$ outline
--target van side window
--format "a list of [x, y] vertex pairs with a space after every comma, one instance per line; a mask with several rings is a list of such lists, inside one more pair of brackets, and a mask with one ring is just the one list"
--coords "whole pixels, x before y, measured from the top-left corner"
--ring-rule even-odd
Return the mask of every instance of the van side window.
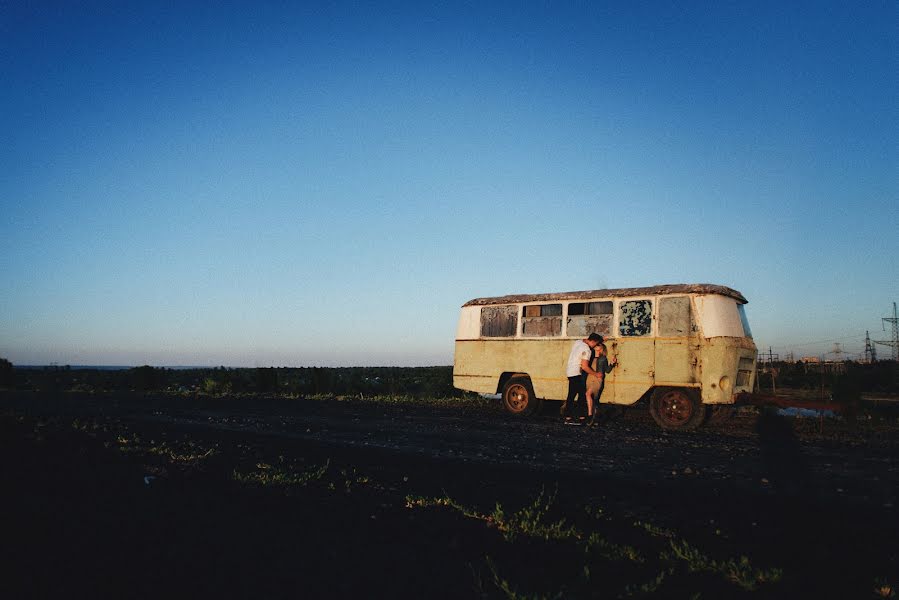
[[680, 337], [692, 335], [693, 327], [691, 312], [690, 297], [666, 297], [659, 300], [659, 335], [663, 337]]
[[524, 306], [522, 325], [522, 335], [529, 337], [543, 337], [560, 336], [562, 331], [562, 304], [546, 304], [544, 305], [532, 305]]
[[598, 301], [600, 302], [572, 303], [568, 304], [567, 337], [585, 337], [594, 331], [606, 337], [611, 337], [612, 331], [612, 319], [613, 307], [611, 301]]
[[624, 336], [648, 336], [651, 332], [652, 310], [652, 300], [635, 300], [633, 301], [623, 301], [619, 303], [619, 335]]
[[483, 337], [515, 337], [517, 326], [518, 309], [516, 305], [505, 305], [503, 306], [486, 306], [482, 307], [481, 312], [480, 335]]

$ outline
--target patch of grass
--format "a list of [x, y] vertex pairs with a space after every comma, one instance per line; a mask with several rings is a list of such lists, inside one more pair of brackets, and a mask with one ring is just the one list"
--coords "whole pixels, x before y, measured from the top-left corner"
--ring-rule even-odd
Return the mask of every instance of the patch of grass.
[[218, 450], [214, 448], [205, 449], [191, 440], [180, 445], [180, 447], [174, 447], [164, 442], [160, 445], [150, 446], [147, 453], [164, 457], [173, 463], [194, 464], [217, 454]]
[[508, 600], [555, 600], [564, 597], [564, 593], [560, 591], [553, 595], [549, 595], [537, 593], [531, 594], [525, 594], [518, 591], [513, 587], [512, 583], [500, 576], [498, 570], [491, 557], [487, 556], [485, 559], [492, 576], [492, 582], [495, 587], [503, 593]]
[[232, 473], [232, 479], [240, 483], [267, 486], [294, 487], [303, 487], [311, 483], [323, 479], [330, 466], [330, 459], [322, 466], [299, 472], [265, 463], [257, 463], [255, 471], [242, 472], [235, 469]]
[[572, 526], [567, 526], [564, 519], [548, 522], [546, 516], [555, 498], [555, 494], [547, 498], [542, 490], [538, 497], [529, 505], [508, 515], [500, 504], [496, 504], [494, 509], [488, 518], [503, 534], [505, 540], [511, 542], [519, 536], [523, 536], [546, 540], [581, 539], [584, 535]]
[[146, 443], [139, 435], [125, 432], [115, 435], [115, 441], [120, 452], [131, 454], [154, 456], [165, 458], [172, 464], [193, 465], [218, 454], [219, 450], [215, 447], [209, 448], [190, 440], [171, 444], [165, 441], [157, 444], [152, 440]]
[[597, 532], [593, 532], [588, 537], [586, 541], [586, 551], [598, 554], [600, 557], [611, 560], [622, 560], [635, 563], [644, 563], [645, 559], [638, 549], [632, 546], [613, 543]]
[[545, 540], [558, 539], [580, 539], [584, 535], [573, 527], [566, 526], [564, 519], [552, 522], [546, 522], [545, 518], [555, 496], [544, 499], [545, 495], [542, 491], [534, 502], [513, 513], [507, 513], [500, 503], [496, 503], [495, 507], [488, 515], [466, 507], [447, 496], [430, 498], [410, 496], [405, 497], [407, 508], [441, 506], [452, 508], [467, 517], [483, 521], [500, 531], [506, 541], [513, 542], [518, 536], [523, 536]]
[[626, 586], [622, 595], [627, 597], [648, 595], [658, 592], [669, 575], [673, 574], [674, 570], [670, 568], [660, 572], [651, 580], [638, 584], [630, 584]]
[[[541, 492], [534, 502], [510, 514], [498, 503], [490, 513], [483, 513], [463, 505], [448, 496], [430, 498], [406, 496], [406, 507], [447, 507], [469, 518], [477, 519], [498, 530], [506, 542], [513, 543], [521, 537], [547, 541], [571, 542], [588, 556], [577, 579], [566, 582], [575, 589], [587, 591], [595, 588], [591, 578], [591, 567], [599, 563], [621, 563], [641, 566], [642, 571], [658, 566], [657, 573], [641, 583], [626, 585], [620, 594], [627, 597], [653, 594], [659, 591], [665, 583], [677, 570], [678, 564], [684, 564], [690, 572], [710, 572], [747, 591], [754, 591], [764, 584], [775, 583], [781, 580], [783, 573], [779, 568], [760, 569], [753, 566], [747, 557], [718, 560], [709, 557], [684, 539], [678, 539], [675, 532], [644, 521], [633, 521], [634, 530], [641, 530], [653, 537], [668, 539], [668, 546], [652, 559], [635, 546], [614, 543], [597, 531], [585, 533], [563, 519], [552, 520], [547, 517], [555, 497]], [[510, 581], [500, 576], [495, 564], [491, 561], [487, 563], [493, 578], [492, 583], [509, 599], [547, 598], [545, 595], [524, 593]], [[599, 520], [608, 520], [601, 510], [588, 510], [588, 514]], [[568, 595], [564, 590], [553, 597]], [[876, 589], [888, 589], [885, 584]]]
[[303, 400], [323, 400], [354, 401], [391, 406], [420, 406], [466, 408], [500, 408], [499, 403], [495, 400], [475, 394], [468, 394], [461, 396], [426, 396], [406, 394], [388, 394], [366, 395], [360, 393], [351, 395], [325, 395], [305, 396]]
[[634, 526], [644, 530], [651, 535], [655, 537], [674, 538], [675, 534], [672, 530], [660, 527], [648, 522], [640, 521], [639, 520], [634, 522]]
[[705, 571], [720, 574], [730, 581], [747, 591], [755, 591], [761, 584], [778, 582], [784, 573], [779, 568], [757, 569], [752, 566], [748, 557], [742, 556], [738, 559], [732, 558], [720, 561], [711, 559], [685, 540], [669, 540], [670, 552], [663, 552], [661, 559], [683, 561], [691, 571]]
[[358, 473], [354, 467], [352, 470], [342, 469], [340, 473], [343, 479], [344, 489], [349, 494], [354, 486], [363, 485], [367, 484], [371, 481], [369, 477]]

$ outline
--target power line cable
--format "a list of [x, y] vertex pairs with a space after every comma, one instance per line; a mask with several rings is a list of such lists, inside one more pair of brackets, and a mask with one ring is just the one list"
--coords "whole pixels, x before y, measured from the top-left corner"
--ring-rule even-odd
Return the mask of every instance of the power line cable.
[[866, 337], [863, 335], [856, 335], [852, 336], [848, 336], [836, 338], [829, 338], [829, 339], [811, 342], [795, 343], [786, 343], [776, 346], [771, 346], [778, 348], [787, 348], [800, 347], [834, 342], [853, 339], [860, 339]]

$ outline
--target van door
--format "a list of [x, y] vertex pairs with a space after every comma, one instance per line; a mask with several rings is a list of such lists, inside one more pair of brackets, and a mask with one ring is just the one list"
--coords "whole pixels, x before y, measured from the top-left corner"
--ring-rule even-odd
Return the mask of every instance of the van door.
[[693, 334], [695, 328], [692, 314], [690, 298], [686, 296], [680, 297], [663, 297], [658, 300], [658, 329], [655, 348], [655, 384], [659, 386], [692, 384], [696, 381], [695, 374]]
[[608, 387], [603, 396], [602, 401], [620, 404], [633, 404], [654, 384], [654, 339], [652, 335], [652, 300], [646, 298], [640, 300], [623, 300], [618, 302], [617, 313], [618, 318], [617, 339], [613, 340], [609, 348], [610, 360], [618, 360], [618, 366], [609, 373]]

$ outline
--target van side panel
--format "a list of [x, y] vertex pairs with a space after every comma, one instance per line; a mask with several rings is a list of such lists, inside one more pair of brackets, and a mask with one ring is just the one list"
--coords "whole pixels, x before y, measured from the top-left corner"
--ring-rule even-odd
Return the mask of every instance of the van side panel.
[[[732, 404], [736, 393], [752, 390], [755, 368], [756, 347], [751, 338], [735, 337], [718, 337], [705, 340], [701, 353], [702, 377], [702, 402], [706, 404]], [[739, 374], [741, 362], [752, 372], [741, 381]]]
[[662, 386], [691, 386], [699, 384], [699, 345], [695, 340], [688, 338], [657, 338], [655, 346], [655, 385]]
[[565, 373], [565, 366], [573, 340], [568, 339], [550, 340], [543, 338], [531, 340], [518, 338], [509, 340], [457, 340], [453, 376], [454, 388], [487, 394], [498, 393], [497, 385], [503, 373], [526, 373], [530, 376], [535, 394], [538, 398], [564, 400], [567, 396], [568, 382]]
[[618, 365], [607, 376], [606, 386], [601, 398], [601, 403], [628, 404], [634, 404], [652, 386], [654, 375], [653, 365], [654, 357], [654, 340], [650, 338], [619, 338], [606, 341], [610, 360], [618, 360]]

